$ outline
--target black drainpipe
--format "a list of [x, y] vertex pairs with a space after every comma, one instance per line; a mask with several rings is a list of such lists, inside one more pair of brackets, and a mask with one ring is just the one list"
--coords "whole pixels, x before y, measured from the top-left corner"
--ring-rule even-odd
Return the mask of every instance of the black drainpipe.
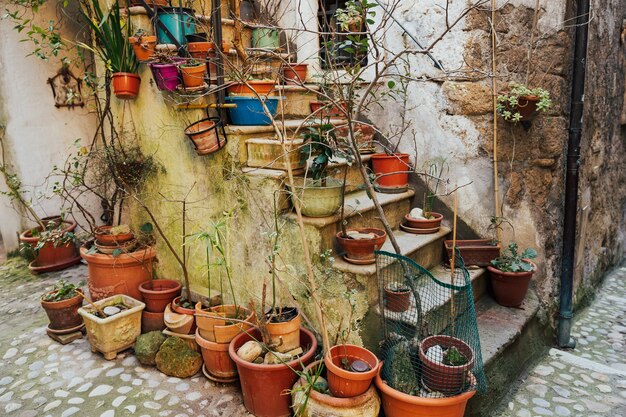
[[590, 0], [578, 0], [576, 15], [577, 15], [574, 51], [574, 63], [570, 109], [568, 149], [566, 179], [563, 233], [562, 265], [561, 270], [559, 318], [557, 329], [557, 343], [560, 348], [572, 348], [576, 347], [576, 342], [571, 336], [571, 322], [573, 315], [573, 277], [576, 236], [577, 205], [580, 158], [580, 146], [583, 123], [583, 110], [588, 33]]

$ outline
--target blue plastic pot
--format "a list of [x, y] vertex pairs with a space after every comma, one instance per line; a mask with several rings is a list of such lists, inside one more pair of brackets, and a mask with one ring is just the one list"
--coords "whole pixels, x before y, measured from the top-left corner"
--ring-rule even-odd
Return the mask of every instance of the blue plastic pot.
[[[189, 8], [182, 8], [182, 14], [181, 12], [181, 8], [175, 7], [164, 7], [157, 9], [157, 15], [156, 19], [164, 24], [164, 25], [178, 42], [181, 46], [187, 43], [185, 36], [196, 33], [194, 11]], [[160, 44], [173, 44], [174, 40], [157, 24], [155, 22], [155, 26], [158, 40]]]
[[226, 98], [226, 103], [236, 104], [238, 107], [228, 109], [230, 120], [233, 125], [271, 125], [271, 120], [264, 112], [262, 104], [263, 100], [273, 117], [276, 114], [279, 100], [279, 97], [265, 97], [260, 100], [256, 97], [232, 96]]

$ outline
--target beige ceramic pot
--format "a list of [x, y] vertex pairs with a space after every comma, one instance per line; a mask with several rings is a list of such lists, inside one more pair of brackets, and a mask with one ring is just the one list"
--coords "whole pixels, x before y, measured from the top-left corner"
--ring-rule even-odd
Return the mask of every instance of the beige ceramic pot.
[[341, 206], [341, 196], [342, 186], [340, 181], [329, 179], [326, 180], [326, 186], [321, 186], [319, 181], [315, 181], [307, 179], [295, 177], [294, 180], [296, 184], [290, 186], [293, 194], [292, 198], [298, 198], [300, 202], [303, 215], [309, 217], [326, 217], [335, 214]]

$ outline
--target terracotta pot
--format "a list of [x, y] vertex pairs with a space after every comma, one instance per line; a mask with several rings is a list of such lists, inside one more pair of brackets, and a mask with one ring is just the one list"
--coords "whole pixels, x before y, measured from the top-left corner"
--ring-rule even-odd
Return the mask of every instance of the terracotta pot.
[[375, 258], [374, 251], [380, 249], [386, 241], [387, 235], [384, 230], [375, 228], [358, 228], [356, 229], [349, 229], [346, 231], [354, 230], [363, 233], [373, 233], [378, 236], [373, 239], [354, 239], [343, 237], [341, 231], [336, 234], [337, 241], [342, 248], [346, 253], [344, 258], [349, 262], [353, 261], [357, 263], [375, 263]]
[[[376, 130], [370, 125], [353, 121], [353, 132], [357, 143], [358, 149], [361, 152], [371, 151], [374, 147], [374, 141]], [[338, 138], [347, 144], [349, 140], [349, 130], [348, 125], [344, 125], [334, 129]]]
[[496, 301], [501, 305], [508, 307], [517, 307], [522, 304], [527, 293], [530, 281], [537, 267], [531, 260], [525, 260], [533, 265], [533, 270], [529, 272], [504, 272], [490, 265], [487, 268], [490, 274], [492, 287]]
[[410, 301], [411, 291], [407, 289], [403, 291], [393, 291], [385, 287], [384, 289], [385, 301], [385, 305], [387, 310], [395, 312], [402, 312], [407, 311], [410, 305]]
[[218, 343], [207, 340], [201, 336], [198, 329], [196, 332], [196, 341], [200, 347], [205, 367], [207, 372], [216, 378], [229, 379], [237, 376], [237, 368], [235, 362], [230, 358], [228, 350], [230, 342], [226, 343]]
[[221, 139], [218, 131], [219, 123], [219, 119], [215, 118], [205, 118], [207, 119], [202, 119], [190, 125], [185, 129], [185, 133], [192, 142], [198, 155], [207, 155], [215, 152], [225, 147], [226, 141]]
[[167, 305], [171, 303], [173, 299], [180, 295], [181, 287], [181, 283], [175, 280], [159, 279], [144, 282], [140, 284], [138, 288], [142, 295], [146, 306], [145, 310], [148, 312], [159, 313], [163, 313]]
[[273, 350], [282, 353], [290, 351], [300, 346], [301, 336], [301, 316], [298, 310], [297, 315], [289, 321], [274, 323], [266, 322], [266, 327], [270, 337], [270, 344], [274, 346]]
[[255, 95], [255, 90], [258, 95], [263, 96], [269, 95], [274, 92], [276, 83], [276, 81], [272, 80], [250, 80], [246, 82], [251, 86], [249, 87], [243, 83], [238, 83], [230, 85], [227, 89], [228, 94], [241, 95]]
[[287, 84], [303, 84], [306, 80], [308, 68], [308, 64], [299, 63], [301, 64], [288, 64], [283, 67], [283, 78]]
[[299, 377], [293, 370], [300, 371], [312, 361], [317, 347], [317, 339], [308, 329], [300, 328], [300, 345], [305, 353], [300, 357], [285, 364], [257, 364], [248, 362], [241, 359], [236, 352], [245, 342], [252, 340], [261, 340], [260, 332], [256, 329], [240, 334], [233, 339], [229, 346], [229, 354], [232, 360], [236, 363], [241, 385], [244, 405], [248, 411], [258, 417], [287, 417], [291, 415], [289, 390]]
[[198, 87], [202, 86], [204, 82], [204, 77], [206, 70], [206, 65], [204, 64], [193, 66], [187, 66], [181, 65], [180, 69], [182, 76], [184, 86], [189, 88]]
[[179, 297], [174, 298], [171, 304], [172, 311], [173, 311], [179, 314], [182, 314], [194, 316], [195, 312], [195, 309], [192, 309], [180, 306], [179, 303], [182, 296], [177, 296]]
[[405, 215], [405, 221], [406, 225], [412, 228], [419, 229], [438, 229], [431, 232], [434, 233], [440, 228], [443, 219], [443, 215], [439, 213], [435, 212], [431, 212], [432, 219], [420, 219], [412, 218], [409, 214]]
[[[169, 5], [167, 0], [146, 0], [145, 3], [150, 6], [160, 6], [164, 7]], [[130, 0], [130, 5], [133, 6], [143, 6], [143, 4], [138, 0]]]
[[308, 217], [325, 217], [330, 216], [337, 212], [341, 206], [341, 197], [343, 185], [340, 181], [327, 179], [326, 186], [322, 186], [317, 180], [314, 185], [312, 181], [308, 180], [304, 184], [304, 178], [297, 177], [293, 179], [296, 185], [288, 185], [292, 190], [292, 198], [297, 198], [300, 202], [302, 214]]
[[[464, 388], [468, 382], [468, 376], [474, 364], [474, 353], [471, 347], [463, 341], [455, 337], [444, 335], [436, 335], [425, 338], [420, 344], [419, 349], [419, 355], [423, 365], [423, 384], [427, 386], [430, 390], [440, 392], [447, 395], [460, 393]], [[453, 346], [457, 348], [462, 355], [466, 357], [468, 361], [465, 365], [457, 366], [446, 365], [438, 361], [433, 360], [426, 355], [427, 350], [437, 345], [441, 346], [445, 350]]]
[[[473, 265], [484, 267], [490, 265], [491, 261], [499, 256], [500, 256], [501, 245], [499, 243], [494, 245], [492, 239], [477, 239], [473, 240], [456, 240], [456, 247], [460, 250], [460, 255], [466, 266]], [[444, 243], [448, 255], [448, 259], [451, 259], [453, 240], [445, 240]]]
[[[55, 246], [52, 242], [45, 244], [38, 252], [34, 260], [29, 266], [30, 272], [41, 273], [59, 270], [63, 269], [80, 262], [80, 257], [78, 256], [75, 244], [72, 242], [62, 245]], [[21, 233], [19, 239], [22, 243], [27, 244], [34, 248], [38, 245], [39, 238], [33, 235], [33, 230], [41, 231], [41, 227], [27, 230]], [[72, 221], [63, 221], [62, 233], [73, 233], [76, 227], [76, 223]], [[54, 227], [58, 227], [61, 221], [59, 216], [58, 223], [56, 217], [52, 218], [42, 219], [47, 226], [50, 220], [54, 222]]]
[[94, 229], [94, 236], [98, 244], [105, 246], [118, 246], [135, 238], [133, 232], [122, 233], [115, 235], [110, 234], [110, 231], [113, 226], [99, 226]]
[[522, 96], [518, 97], [518, 104], [515, 109], [511, 110], [514, 112], [519, 112], [522, 121], [529, 121], [533, 119], [536, 114], [537, 106], [539, 101], [539, 97], [532, 95], [527, 96]]
[[187, 44], [189, 53], [193, 58], [200, 59], [207, 59], [211, 53], [214, 53], [215, 49], [215, 44], [212, 42], [203, 41], [201, 42], [190, 42]]
[[252, 322], [255, 314], [245, 307], [232, 305], [223, 305], [212, 307], [207, 311], [202, 308], [202, 303], [198, 302], [195, 307], [195, 314], [211, 315], [211, 317], [196, 315], [196, 323], [200, 333], [205, 340], [218, 343], [228, 343], [238, 334], [242, 331], [249, 329], [252, 326], [241, 323], [229, 323], [228, 318], [234, 318], [238, 310], [240, 316], [244, 316], [246, 322]]
[[312, 113], [319, 117], [345, 117], [345, 103], [341, 103], [339, 106], [330, 102], [323, 102], [311, 101], [310, 104], [310, 108]]
[[157, 312], [150, 312], [145, 310], [142, 312], [141, 329], [141, 333], [147, 333], [153, 331], [163, 331], [166, 327], [164, 320], [164, 312], [159, 313]]
[[171, 304], [166, 306], [164, 313], [164, 322], [167, 328], [177, 335], [184, 335], [195, 334], [195, 321], [193, 315], [184, 314], [180, 314], [172, 311]]
[[[379, 362], [377, 357], [370, 351], [362, 347], [349, 344], [344, 344], [331, 347], [323, 359], [327, 369], [327, 378], [329, 389], [334, 396], [342, 398], [347, 398], [361, 395], [367, 391], [378, 371]], [[355, 372], [347, 370], [342, 367], [342, 360], [347, 359], [350, 365], [355, 361], [362, 361], [369, 365], [370, 369], [364, 372]]]
[[[379, 372], [374, 380], [377, 387], [381, 392], [384, 415], [388, 417], [463, 417], [465, 412], [466, 405], [469, 399], [473, 397], [476, 391], [471, 391], [450, 397], [440, 398], [427, 398], [409, 395], [396, 390], [392, 388], [383, 381]], [[381, 371], [383, 366], [378, 367]]]
[[376, 182], [381, 192], [396, 192], [406, 190], [408, 183], [409, 176], [407, 171], [411, 170], [408, 154], [395, 154], [391, 155], [383, 154], [374, 154], [371, 158], [373, 172], [376, 176]]
[[113, 91], [117, 98], [122, 99], [134, 99], [138, 95], [141, 78], [137, 74], [122, 72], [112, 73], [112, 85]]
[[152, 35], [143, 35], [139, 37], [129, 37], [129, 41], [131, 44], [136, 57], [139, 62], [145, 62], [151, 60], [154, 55], [157, 42], [157, 37]]
[[95, 301], [118, 294], [126, 294], [133, 298], [143, 301], [143, 297], [138, 288], [141, 283], [152, 279], [153, 262], [157, 251], [152, 247], [140, 249], [130, 253], [123, 253], [116, 257], [98, 253], [88, 253], [88, 249], [84, 244], [80, 249], [80, 256], [88, 263], [88, 286], [91, 297]]
[[[78, 310], [82, 305], [83, 299], [79, 294], [71, 298], [55, 302], [51, 302], [40, 300], [41, 304], [47, 315], [50, 321], [49, 328], [53, 330], [63, 330], [72, 329], [79, 326], [83, 323], [82, 317], [78, 314]], [[82, 292], [79, 288], [77, 291]]]

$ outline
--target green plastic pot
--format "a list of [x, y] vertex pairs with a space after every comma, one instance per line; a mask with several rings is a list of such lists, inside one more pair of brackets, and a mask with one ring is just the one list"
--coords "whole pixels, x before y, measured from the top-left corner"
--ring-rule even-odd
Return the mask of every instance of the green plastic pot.
[[278, 49], [280, 45], [279, 31], [274, 29], [266, 28], [254, 28], [252, 31], [252, 44], [254, 48], [270, 49], [271, 50]]

